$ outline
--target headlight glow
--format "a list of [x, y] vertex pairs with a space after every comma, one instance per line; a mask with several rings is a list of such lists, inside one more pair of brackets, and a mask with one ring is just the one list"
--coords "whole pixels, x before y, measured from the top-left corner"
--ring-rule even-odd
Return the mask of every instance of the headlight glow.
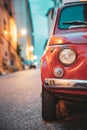
[[66, 65], [70, 65], [74, 63], [76, 59], [76, 54], [74, 50], [70, 48], [65, 48], [61, 50], [58, 56], [59, 56], [59, 59], [62, 64]]

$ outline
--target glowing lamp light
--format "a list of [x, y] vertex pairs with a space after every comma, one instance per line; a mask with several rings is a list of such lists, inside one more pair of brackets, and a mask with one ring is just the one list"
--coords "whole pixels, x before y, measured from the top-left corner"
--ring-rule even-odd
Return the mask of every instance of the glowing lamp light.
[[21, 35], [23, 36], [27, 34], [27, 30], [25, 29], [21, 29]]
[[34, 65], [37, 65], [39, 63], [35, 62], [34, 61]]
[[7, 30], [4, 30], [4, 34], [7, 35], [8, 34]]
[[37, 60], [38, 56], [36, 55], [34, 55], [34, 60]]
[[35, 49], [33, 47], [32, 45], [29, 49], [31, 52]]

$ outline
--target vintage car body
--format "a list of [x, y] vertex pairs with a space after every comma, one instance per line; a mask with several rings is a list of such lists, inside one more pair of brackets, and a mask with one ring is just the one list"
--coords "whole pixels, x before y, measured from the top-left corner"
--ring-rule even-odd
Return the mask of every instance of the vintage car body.
[[[44, 54], [41, 59], [41, 70], [42, 90], [42, 118], [47, 121], [54, 120], [56, 120], [56, 96], [58, 96], [58, 100], [62, 99], [60, 98], [67, 99], [72, 99], [86, 100], [87, 98], [87, 21], [87, 2], [72, 2], [74, 3], [69, 3], [65, 5], [64, 5], [58, 9], [57, 16], [54, 27], [53, 33], [49, 39]], [[72, 9], [74, 13], [73, 15], [72, 13]]]

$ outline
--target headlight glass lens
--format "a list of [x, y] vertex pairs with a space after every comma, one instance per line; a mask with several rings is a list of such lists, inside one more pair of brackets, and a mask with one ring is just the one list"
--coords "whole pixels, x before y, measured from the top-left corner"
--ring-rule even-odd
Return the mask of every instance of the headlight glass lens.
[[76, 58], [76, 54], [74, 50], [69, 48], [64, 48], [64, 49], [60, 51], [59, 55], [59, 59], [61, 63], [66, 65], [70, 65], [75, 62]]

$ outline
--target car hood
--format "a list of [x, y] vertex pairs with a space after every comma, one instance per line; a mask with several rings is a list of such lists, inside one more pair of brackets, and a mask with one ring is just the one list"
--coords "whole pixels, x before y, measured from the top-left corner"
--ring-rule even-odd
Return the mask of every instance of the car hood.
[[70, 32], [72, 33], [69, 32], [65, 34], [55, 35], [58, 37], [62, 39], [64, 39], [62, 40], [66, 43], [87, 43], [87, 32]]

